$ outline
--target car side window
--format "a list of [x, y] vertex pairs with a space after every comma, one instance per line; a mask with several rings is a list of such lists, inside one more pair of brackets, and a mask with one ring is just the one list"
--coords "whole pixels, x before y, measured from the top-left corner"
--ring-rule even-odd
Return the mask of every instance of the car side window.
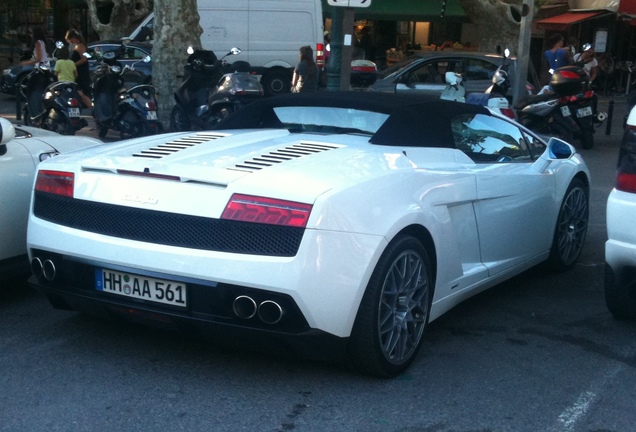
[[411, 73], [407, 83], [445, 84], [445, 73], [449, 71], [461, 73], [461, 62], [446, 59], [442, 60], [428, 61], [423, 63]]
[[495, 163], [528, 162], [532, 161], [532, 155], [528, 147], [527, 136], [514, 124], [505, 120], [485, 114], [468, 113], [457, 116], [451, 120], [452, 130], [456, 148], [462, 151], [477, 163]]
[[469, 80], [491, 80], [498, 66], [492, 63], [479, 59], [466, 59], [467, 64], [466, 79]]
[[97, 47], [89, 47], [87, 48], [87, 52], [91, 57], [92, 59], [97, 60], [101, 59], [103, 53], [101, 47], [95, 46]]

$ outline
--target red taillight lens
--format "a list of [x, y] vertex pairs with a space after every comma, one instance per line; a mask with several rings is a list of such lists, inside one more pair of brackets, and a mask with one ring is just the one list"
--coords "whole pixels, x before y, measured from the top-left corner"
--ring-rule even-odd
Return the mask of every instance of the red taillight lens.
[[513, 109], [507, 108], [501, 108], [501, 113], [505, 116], [510, 118], [514, 120], [515, 119], [515, 115]]
[[68, 172], [44, 170], [40, 170], [38, 173], [34, 190], [69, 197], [73, 197], [74, 183], [74, 173]]
[[316, 46], [316, 64], [319, 68], [323, 68], [325, 65], [325, 48], [324, 44], [320, 43], [319, 42]]
[[146, 103], [146, 108], [150, 111], [156, 111], [156, 106], [154, 102], [150, 101]]
[[580, 77], [578, 73], [572, 71], [566, 70], [560, 70], [559, 72], [561, 76], [562, 77], [568, 79], [579, 79]]
[[363, 73], [373, 73], [377, 71], [376, 67], [372, 66], [352, 66], [352, 71]]
[[632, 193], [636, 193], [636, 174], [619, 172], [617, 175], [616, 184], [616, 189], [622, 191]]
[[68, 106], [73, 107], [79, 107], [79, 101], [77, 99], [71, 98], [72, 99], [68, 99]]
[[306, 225], [312, 209], [312, 205], [308, 204], [276, 199], [238, 194], [233, 194], [222, 215], [221, 219], [277, 225], [304, 228]]

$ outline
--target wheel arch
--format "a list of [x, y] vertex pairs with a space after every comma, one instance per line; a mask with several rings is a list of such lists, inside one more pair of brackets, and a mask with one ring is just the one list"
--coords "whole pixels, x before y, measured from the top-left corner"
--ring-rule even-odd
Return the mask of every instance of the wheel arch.
[[431, 274], [433, 281], [432, 287], [434, 288], [431, 297], [432, 299], [435, 292], [435, 283], [437, 276], [437, 256], [435, 244], [432, 236], [429, 230], [424, 226], [417, 224], [412, 224], [405, 227], [396, 234], [387, 244], [387, 246], [396, 238], [402, 235], [406, 235], [414, 237], [420, 242], [427, 252], [431, 265]]

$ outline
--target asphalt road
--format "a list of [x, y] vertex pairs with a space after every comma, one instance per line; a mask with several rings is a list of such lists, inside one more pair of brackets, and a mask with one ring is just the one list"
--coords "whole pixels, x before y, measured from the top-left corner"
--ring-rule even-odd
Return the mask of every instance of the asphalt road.
[[[203, 339], [134, 324], [118, 323], [52, 309], [42, 296], [28, 288], [21, 279], [4, 283], [0, 293], [0, 431], [273, 431], [312, 431], [473, 432], [479, 431], [630, 432], [636, 423], [636, 323], [614, 320], [606, 309], [603, 296], [603, 272], [605, 232], [605, 201], [613, 185], [615, 160], [620, 139], [625, 96], [616, 94], [612, 133], [605, 136], [605, 126], [597, 131], [595, 148], [581, 151], [592, 171], [591, 210], [588, 238], [579, 263], [569, 272], [555, 274], [540, 266], [468, 300], [430, 325], [422, 352], [407, 372], [394, 380], [379, 380], [360, 376], [335, 365], [279, 356], [278, 352], [251, 351], [247, 340], [244, 349], [229, 348]], [[0, 115], [11, 118], [11, 98], [0, 95]], [[610, 98], [601, 98], [599, 109], [608, 109]], [[81, 133], [94, 134], [90, 127]]]

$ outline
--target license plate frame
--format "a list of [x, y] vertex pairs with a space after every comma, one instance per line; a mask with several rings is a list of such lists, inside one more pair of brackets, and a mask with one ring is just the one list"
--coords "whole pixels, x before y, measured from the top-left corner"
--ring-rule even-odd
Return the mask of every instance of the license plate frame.
[[74, 118], [78, 118], [81, 116], [80, 109], [78, 108], [69, 108], [69, 117]]
[[188, 304], [188, 295], [186, 283], [151, 277], [132, 273], [103, 268], [95, 268], [95, 290], [128, 298], [143, 300], [150, 302], [179, 307], [180, 308], [186, 308]]
[[157, 120], [157, 112], [155, 111], [148, 111], [146, 116], [147, 120]]
[[576, 111], [577, 118], [581, 118], [585, 117], [592, 116], [592, 109], [589, 105], [588, 107], [584, 107], [580, 108]]
[[571, 116], [571, 112], [568, 106], [566, 105], [564, 105], [560, 107], [561, 112], [564, 117], [566, 117]]

